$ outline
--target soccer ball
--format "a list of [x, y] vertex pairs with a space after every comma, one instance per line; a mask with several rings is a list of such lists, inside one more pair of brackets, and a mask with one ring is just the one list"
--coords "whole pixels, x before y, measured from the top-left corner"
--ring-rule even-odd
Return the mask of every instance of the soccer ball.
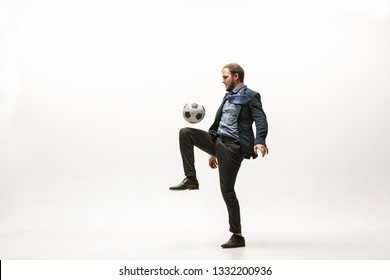
[[205, 109], [203, 105], [196, 103], [188, 103], [184, 106], [183, 111], [183, 116], [185, 120], [192, 124], [200, 122], [203, 119], [205, 115]]

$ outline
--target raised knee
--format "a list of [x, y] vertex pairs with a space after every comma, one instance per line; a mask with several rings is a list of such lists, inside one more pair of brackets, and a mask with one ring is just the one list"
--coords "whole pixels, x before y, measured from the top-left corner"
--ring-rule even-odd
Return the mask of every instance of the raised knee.
[[183, 127], [185, 128], [181, 128], [179, 132], [179, 137], [182, 137], [188, 135], [190, 133], [191, 129], [190, 127]]

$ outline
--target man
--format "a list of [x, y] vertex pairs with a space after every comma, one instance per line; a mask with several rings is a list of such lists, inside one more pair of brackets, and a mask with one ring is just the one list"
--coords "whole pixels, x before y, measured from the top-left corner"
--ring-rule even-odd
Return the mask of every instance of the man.
[[[233, 234], [227, 243], [220, 245], [224, 248], [233, 248], [245, 246], [245, 241], [241, 231], [240, 211], [239, 204], [234, 188], [237, 175], [243, 159], [256, 158], [259, 150], [263, 158], [269, 152], [265, 141], [268, 130], [267, 120], [261, 104], [260, 94], [249, 89], [244, 83], [244, 71], [242, 67], [234, 62], [223, 67], [222, 72], [222, 80], [227, 92], [216, 114], [215, 120], [208, 132], [188, 127], [181, 129], [179, 135], [180, 149], [184, 171], [186, 178], [177, 186], [170, 187], [170, 190], [198, 190], [199, 186], [194, 163], [194, 145], [209, 154], [209, 166], [214, 169], [219, 168], [220, 189], [228, 210], [229, 224], [229, 230]], [[252, 126], [255, 121], [256, 131], [255, 136]]]

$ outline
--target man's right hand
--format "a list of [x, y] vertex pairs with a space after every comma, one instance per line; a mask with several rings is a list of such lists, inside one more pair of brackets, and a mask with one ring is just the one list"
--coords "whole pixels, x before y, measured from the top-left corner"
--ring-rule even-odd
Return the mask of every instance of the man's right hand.
[[213, 169], [217, 168], [218, 164], [217, 158], [214, 156], [210, 156], [209, 159], [209, 166]]

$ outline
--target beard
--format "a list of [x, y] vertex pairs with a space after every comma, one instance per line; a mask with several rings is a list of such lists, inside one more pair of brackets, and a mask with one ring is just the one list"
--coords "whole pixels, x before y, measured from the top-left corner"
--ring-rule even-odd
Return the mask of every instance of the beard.
[[230, 92], [234, 89], [236, 85], [234, 81], [233, 81], [226, 86], [226, 91]]

